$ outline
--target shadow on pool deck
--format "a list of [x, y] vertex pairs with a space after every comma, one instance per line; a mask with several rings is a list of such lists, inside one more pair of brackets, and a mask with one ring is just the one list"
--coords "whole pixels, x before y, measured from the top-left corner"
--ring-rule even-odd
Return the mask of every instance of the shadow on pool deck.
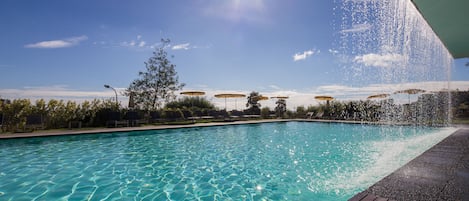
[[366, 190], [352, 197], [349, 201], [400, 200], [426, 200], [456, 200], [460, 201], [469, 200], [469, 128], [465, 127], [458, 130], [433, 147], [383, 179], [370, 187]]

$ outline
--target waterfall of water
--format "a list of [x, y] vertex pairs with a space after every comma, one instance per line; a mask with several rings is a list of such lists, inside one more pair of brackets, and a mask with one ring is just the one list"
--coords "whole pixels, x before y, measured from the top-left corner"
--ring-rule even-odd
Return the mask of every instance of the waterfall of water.
[[[350, 83], [361, 87], [366, 86], [372, 86], [376, 89], [375, 93], [387, 93], [391, 94], [389, 99], [381, 101], [381, 107], [383, 111], [380, 117], [381, 121], [402, 122], [409, 122], [419, 124], [447, 124], [450, 115], [449, 106], [450, 99], [449, 92], [450, 69], [454, 60], [440, 40], [418, 11], [410, 0], [342, 0], [339, 11], [341, 16], [339, 49], [342, 56], [343, 70], [349, 75]], [[425, 92], [416, 94], [408, 93], [394, 93], [398, 91], [415, 88], [425, 90]]]

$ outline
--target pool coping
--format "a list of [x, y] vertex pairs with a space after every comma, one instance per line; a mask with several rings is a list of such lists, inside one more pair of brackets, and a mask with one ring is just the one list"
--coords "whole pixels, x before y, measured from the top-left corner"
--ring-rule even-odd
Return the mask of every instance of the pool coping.
[[290, 122], [294, 121], [301, 122], [311, 122], [334, 123], [361, 124], [380, 125], [410, 125], [412, 124], [400, 123], [378, 122], [359, 121], [343, 120], [308, 119], [263, 119], [261, 120], [253, 120], [231, 121], [216, 122], [204, 123], [188, 124], [180, 125], [148, 125], [136, 127], [129, 127], [107, 128], [92, 128], [88, 130], [40, 130], [34, 132], [16, 133], [0, 134], [0, 139], [30, 138], [35, 137], [44, 137], [53, 136], [70, 135], [93, 134], [97, 134], [119, 132], [146, 131], [147, 130], [161, 130], [168, 129], [189, 128], [206, 127], [219, 126], [234, 125], [251, 124], [266, 123], [283, 122]]
[[158, 130], [171, 129], [190, 128], [209, 127], [218, 126], [237, 125], [248, 124], [270, 123], [279, 122], [286, 122], [293, 121], [290, 119], [270, 119], [266, 120], [260, 120], [238, 121], [215, 122], [207, 123], [186, 124], [182, 125], [148, 125], [137, 127], [129, 127], [107, 128], [99, 128], [87, 130], [69, 130], [49, 131], [45, 130], [41, 131], [22, 133], [0, 134], [0, 140], [4, 139], [29, 138], [36, 137], [61, 136], [70, 135], [95, 134], [99, 134], [121, 132], [145, 131], [150, 130]]

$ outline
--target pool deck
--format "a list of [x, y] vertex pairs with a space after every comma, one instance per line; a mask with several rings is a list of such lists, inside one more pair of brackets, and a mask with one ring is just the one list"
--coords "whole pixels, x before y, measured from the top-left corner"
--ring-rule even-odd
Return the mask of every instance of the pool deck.
[[457, 131], [399, 169], [387, 176], [364, 191], [352, 197], [349, 201], [357, 201], [416, 200], [446, 200], [469, 201], [469, 127], [461, 127]]
[[[405, 165], [373, 185], [364, 191], [352, 197], [349, 201], [370, 201], [403, 200], [469, 200], [469, 126], [465, 125], [456, 125], [459, 129], [448, 137]], [[92, 134], [153, 130], [184, 128], [209, 127], [216, 126], [250, 124], [276, 122], [303, 121], [326, 122], [355, 123], [362, 124], [368, 122], [351, 121], [310, 120], [299, 119], [270, 119], [266, 120], [255, 120], [245, 121], [223, 122], [203, 123], [184, 125], [165, 125], [136, 127], [106, 128], [87, 130], [68, 130], [46, 131], [39, 131], [28, 133], [0, 134], [0, 139], [7, 139], [50, 136], [69, 135]]]

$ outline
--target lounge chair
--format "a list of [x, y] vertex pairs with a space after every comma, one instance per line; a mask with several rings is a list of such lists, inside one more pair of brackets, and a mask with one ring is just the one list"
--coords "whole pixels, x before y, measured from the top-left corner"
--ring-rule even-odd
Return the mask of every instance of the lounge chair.
[[166, 110], [164, 111], [165, 121], [177, 121], [182, 120], [184, 119], [184, 115], [181, 110], [177, 109], [179, 110]]
[[160, 122], [162, 121], [161, 114], [159, 111], [151, 111], [150, 114], [150, 123], [155, 123]]
[[131, 126], [141, 126], [139, 125], [144, 124], [148, 122], [142, 119], [141, 119], [138, 113], [139, 112], [133, 111], [128, 111], [126, 114], [124, 119], [128, 120], [128, 125]]
[[237, 120], [239, 120], [244, 114], [242, 111], [234, 110], [233, 109], [230, 113], [230, 119]]
[[261, 118], [261, 117], [260, 113], [253, 112], [251, 111], [246, 110], [242, 113], [241, 117], [244, 118], [250, 119], [255, 118]]
[[207, 116], [212, 116], [213, 118], [220, 119], [224, 118], [224, 117], [220, 111], [214, 110], [210, 110], [206, 113], [208, 113]]
[[[196, 120], [201, 119], [201, 111], [197, 110], [193, 111], [186, 111], [188, 112], [186, 118], [186, 119], [195, 121]], [[186, 113], [185, 114], [183, 110], [183, 112], [186, 116]]]
[[210, 116], [210, 112], [206, 110], [200, 111], [202, 110], [196, 110], [195, 112], [197, 116], [198, 116], [202, 119], [206, 119], [204, 120], [210, 119], [214, 119], [215, 117], [211, 115]]
[[120, 112], [112, 111], [108, 113], [108, 118], [106, 122], [106, 126], [109, 127], [115, 127], [124, 126], [128, 127], [129, 125], [129, 121], [125, 120], [122, 120], [120, 116]]
[[324, 113], [325, 112], [318, 112], [315, 116], [316, 119], [319, 119], [323, 117]]
[[307, 120], [308, 119], [312, 119], [314, 115], [314, 112], [307, 112], [306, 115]]
[[44, 125], [42, 115], [34, 114], [32, 115], [28, 115], [26, 118], [26, 123], [23, 128], [23, 131], [27, 131], [27, 130], [32, 132], [38, 129], [44, 129]]

